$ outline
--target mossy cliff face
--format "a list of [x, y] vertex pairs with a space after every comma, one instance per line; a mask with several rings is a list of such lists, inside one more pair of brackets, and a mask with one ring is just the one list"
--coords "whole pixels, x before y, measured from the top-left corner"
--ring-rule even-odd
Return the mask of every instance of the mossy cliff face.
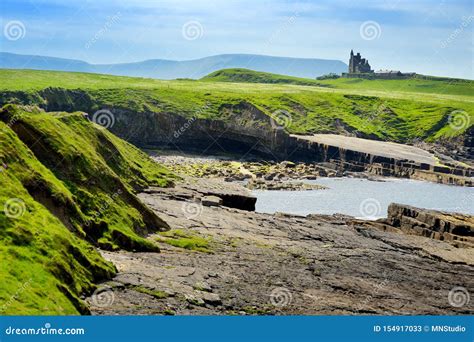
[[46, 113], [34, 107], [30, 108], [7, 105], [0, 110], [0, 272], [2, 280], [0, 287], [0, 314], [68, 314], [87, 313], [88, 309], [79, 298], [82, 294], [91, 293], [96, 287], [95, 283], [111, 277], [115, 272], [114, 266], [102, 259], [96, 248], [158, 251], [157, 247], [142, 237], [149, 232], [169, 229], [167, 224], [147, 208], [135, 195], [136, 191], [149, 185], [166, 186], [172, 182], [173, 175], [150, 159], [143, 153], [101, 127], [90, 122], [80, 113]]
[[[131, 89], [110, 89], [95, 91], [71, 90], [56, 88], [47, 88], [35, 93], [0, 92], [0, 102], [12, 101], [24, 104], [36, 104], [49, 111], [69, 111], [80, 110], [88, 113], [90, 120], [99, 122], [103, 118], [108, 122], [103, 122], [112, 133], [137, 146], [165, 146], [187, 150], [205, 151], [224, 150], [231, 153], [247, 153], [251, 149], [256, 153], [260, 153], [270, 157], [280, 137], [286, 135], [284, 127], [288, 123], [285, 111], [278, 112], [274, 119], [253, 103], [244, 99], [228, 99], [224, 101], [213, 99], [201, 101], [190, 97], [180, 108], [160, 97], [156, 99], [146, 91], [138, 91]], [[276, 126], [282, 129], [275, 130]]]
[[[278, 154], [277, 149], [281, 136], [287, 135], [283, 129], [275, 130], [277, 123], [257, 107], [245, 100], [231, 105], [222, 105], [219, 109], [219, 119], [196, 118], [198, 117], [189, 118], [173, 113], [133, 112], [119, 108], [113, 108], [117, 123], [110, 129], [119, 136], [129, 137], [129, 141], [139, 146], [166, 146], [173, 149], [178, 148], [184, 150], [195, 150], [199, 152], [207, 151], [209, 153], [215, 151], [233, 153], [244, 155], [251, 151], [256, 154], [260, 154], [266, 157], [272, 157], [272, 153]], [[129, 126], [135, 129], [135, 134], [130, 134]]]

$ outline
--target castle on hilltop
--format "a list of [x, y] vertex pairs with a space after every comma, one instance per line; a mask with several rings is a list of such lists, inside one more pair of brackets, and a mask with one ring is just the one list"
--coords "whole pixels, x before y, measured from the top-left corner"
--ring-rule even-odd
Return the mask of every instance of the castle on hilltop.
[[416, 73], [403, 73], [397, 70], [380, 70], [376, 71], [372, 70], [367, 58], [362, 58], [361, 53], [354, 54], [353, 50], [351, 50], [350, 55], [348, 71], [347, 73], [342, 73], [342, 77], [349, 78], [355, 78], [378, 79], [403, 79], [412, 77], [416, 75]]
[[349, 69], [348, 74], [355, 73], [372, 73], [374, 72], [371, 68], [369, 63], [367, 59], [363, 58], [362, 58], [360, 53], [357, 53], [355, 56], [352, 49], [350, 55], [349, 65]]

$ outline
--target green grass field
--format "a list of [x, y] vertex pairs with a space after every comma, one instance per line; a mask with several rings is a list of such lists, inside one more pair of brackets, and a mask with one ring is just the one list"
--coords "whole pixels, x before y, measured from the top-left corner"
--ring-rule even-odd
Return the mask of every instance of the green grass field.
[[431, 77], [424, 79], [421, 75], [412, 79], [403, 80], [377, 80], [357, 79], [343, 78], [317, 81], [321, 83], [321, 84], [342, 89], [378, 90], [388, 92], [392, 91], [447, 95], [458, 95], [471, 97], [474, 96], [474, 81], [444, 78], [435, 78]]
[[459, 95], [474, 96], [474, 81], [418, 75], [411, 79], [393, 80], [374, 80], [351, 78], [344, 78], [319, 80], [294, 77], [250, 70], [246, 69], [235, 68], [220, 70], [212, 73], [201, 79], [202, 81], [211, 82], [259, 83], [274, 84], [288, 84], [327, 87], [338, 89], [378, 91], [391, 92], [406, 92], [452, 95]]
[[[279, 75], [278, 82], [270, 84], [266, 83], [230, 82], [224, 81], [222, 72], [214, 81], [211, 76], [202, 81], [184, 80], [165, 81], [150, 79], [79, 73], [23, 70], [0, 70], [0, 103], [16, 102], [41, 105], [40, 90], [49, 87], [84, 90], [89, 95], [98, 110], [101, 106], [118, 107], [136, 111], [172, 112], [187, 117], [195, 116], [225, 121], [222, 111], [223, 106], [230, 106], [246, 101], [270, 116], [285, 110], [291, 117], [287, 130], [292, 133], [330, 133], [347, 131], [358, 132], [362, 135], [391, 141], [406, 142], [421, 140], [433, 141], [463, 135], [474, 121], [474, 97], [472, 93], [472, 81], [438, 79], [376, 80], [341, 79], [316, 81], [326, 86], [285, 84]], [[464, 125], [453, 127], [448, 121], [453, 112], [463, 118]], [[259, 79], [265, 76], [257, 73]]]

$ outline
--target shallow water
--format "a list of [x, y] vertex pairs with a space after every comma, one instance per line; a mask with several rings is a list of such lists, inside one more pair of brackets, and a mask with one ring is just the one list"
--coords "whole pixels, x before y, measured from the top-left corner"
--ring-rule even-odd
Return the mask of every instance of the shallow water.
[[454, 212], [459, 212], [474, 215], [474, 188], [445, 185], [413, 180], [399, 179], [386, 179], [382, 182], [351, 178], [322, 178], [306, 182], [326, 186], [330, 189], [303, 191], [252, 191], [257, 198], [256, 211], [268, 213], [282, 212], [305, 215], [312, 213], [319, 214], [330, 214], [339, 213], [367, 219], [375, 219], [386, 216], [388, 205], [393, 202], [425, 208]]

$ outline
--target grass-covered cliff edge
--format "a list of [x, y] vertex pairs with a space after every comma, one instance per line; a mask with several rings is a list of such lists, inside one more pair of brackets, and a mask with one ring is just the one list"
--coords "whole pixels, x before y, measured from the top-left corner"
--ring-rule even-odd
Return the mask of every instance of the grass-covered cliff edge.
[[7, 105], [0, 110], [0, 275], [0, 314], [69, 314], [88, 313], [88, 308], [80, 298], [94, 291], [97, 283], [112, 276], [115, 272], [114, 266], [103, 259], [94, 247], [110, 250], [124, 249], [128, 250], [157, 251], [157, 247], [142, 237], [149, 232], [168, 229], [167, 224], [146, 207], [135, 195], [137, 191], [149, 185], [166, 186], [172, 182], [173, 175], [165, 169], [152, 161], [141, 151], [85, 118], [82, 113], [46, 112], [38, 108]]
[[[285, 115], [290, 116], [290, 120], [285, 120], [285, 129], [290, 133], [340, 133], [404, 143], [419, 141], [438, 142], [454, 140], [462, 143], [474, 123], [474, 97], [471, 91], [474, 81], [441, 79], [376, 80], [343, 79], [318, 81], [292, 78], [287, 83], [283, 76], [245, 71], [243, 77], [237, 76], [243, 69], [213, 74], [201, 81], [185, 80], [168, 81], [94, 74], [47, 71], [19, 70], [0, 70], [0, 104], [13, 103], [37, 105], [48, 110], [62, 110], [66, 111], [83, 110], [91, 114], [98, 110], [106, 108], [119, 116], [111, 130], [125, 138], [120, 126], [124, 122], [119, 117], [128, 117], [127, 126], [134, 123], [134, 129], [153, 124], [153, 118], [168, 117], [210, 120], [224, 122], [236, 119], [243, 107], [268, 117]], [[277, 84], [253, 83], [269, 77]], [[244, 78], [243, 83], [233, 83], [234, 78]], [[137, 135], [143, 137], [147, 134], [140, 131]], [[229, 79], [229, 73], [234, 73], [233, 78]], [[300, 85], [316, 83], [314, 86]]]

